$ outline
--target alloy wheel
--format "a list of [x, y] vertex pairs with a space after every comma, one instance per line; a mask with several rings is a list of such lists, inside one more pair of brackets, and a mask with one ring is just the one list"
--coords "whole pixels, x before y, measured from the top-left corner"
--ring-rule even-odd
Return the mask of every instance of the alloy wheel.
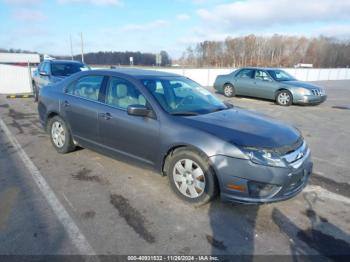
[[227, 85], [226, 87], [225, 85], [224, 91], [224, 95], [228, 97], [231, 97], [233, 94], [233, 87], [229, 85]]
[[284, 105], [285, 105], [289, 104], [290, 100], [291, 99], [289, 94], [285, 92], [281, 92], [278, 96], [277, 100], [278, 99], [279, 104]]
[[56, 121], [52, 124], [51, 133], [52, 139], [56, 147], [61, 148], [64, 146], [65, 142], [65, 130], [63, 126], [60, 122]]
[[178, 161], [175, 165], [173, 169], [173, 178], [176, 186], [179, 191], [185, 196], [191, 198], [196, 198], [202, 195], [205, 189], [206, 184], [205, 177], [204, 173], [201, 167], [194, 161], [190, 159], [183, 159]]

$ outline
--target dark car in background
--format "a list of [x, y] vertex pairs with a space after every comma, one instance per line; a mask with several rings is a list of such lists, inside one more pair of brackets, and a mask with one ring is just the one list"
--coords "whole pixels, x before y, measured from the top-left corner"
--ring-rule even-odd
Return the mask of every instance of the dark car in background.
[[33, 88], [33, 92], [35, 101], [37, 101], [40, 88], [49, 84], [58, 82], [66, 77], [78, 72], [91, 69], [88, 66], [80, 62], [71, 60], [45, 60], [39, 64], [37, 69], [33, 73], [32, 80]]
[[254, 97], [273, 100], [278, 104], [282, 106], [288, 106], [292, 104], [318, 104], [324, 102], [327, 97], [324, 88], [317, 85], [297, 80], [292, 76], [283, 70], [274, 68], [242, 68], [226, 75], [220, 75], [215, 79], [214, 87], [218, 92], [222, 93], [227, 97], [231, 97], [236, 95]]
[[111, 155], [128, 157], [151, 166], [168, 177], [173, 190], [182, 199], [195, 204], [202, 204], [212, 200], [219, 192], [223, 200], [254, 203], [279, 201], [293, 197], [304, 188], [312, 171], [310, 150], [299, 131], [292, 127], [264, 116], [237, 108], [229, 104], [225, 104], [208, 91], [195, 82], [185, 77], [169, 73], [132, 69], [120, 69], [116, 70], [95, 70], [77, 73], [59, 82], [41, 89], [38, 106], [40, 121], [49, 134], [54, 148], [60, 153], [69, 153], [78, 145]]

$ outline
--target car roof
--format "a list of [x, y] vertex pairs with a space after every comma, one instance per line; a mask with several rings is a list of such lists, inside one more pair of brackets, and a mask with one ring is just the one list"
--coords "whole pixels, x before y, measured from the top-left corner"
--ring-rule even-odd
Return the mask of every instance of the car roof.
[[279, 68], [265, 67], [241, 67], [243, 68], [239, 68], [239, 70], [242, 69], [253, 69], [268, 70], [283, 70]]
[[56, 60], [44, 60], [44, 62], [57, 63], [77, 64], [83, 64], [82, 62], [74, 60], [58, 60], [54, 59]]
[[153, 70], [149, 70], [133, 68], [118, 68], [116, 69], [111, 69], [105, 70], [97, 69], [99, 70], [94, 70], [92, 71], [97, 71], [105, 73], [119, 73], [132, 77], [136, 78], [153, 77], [180, 77], [182, 76], [177, 74], [165, 72]]

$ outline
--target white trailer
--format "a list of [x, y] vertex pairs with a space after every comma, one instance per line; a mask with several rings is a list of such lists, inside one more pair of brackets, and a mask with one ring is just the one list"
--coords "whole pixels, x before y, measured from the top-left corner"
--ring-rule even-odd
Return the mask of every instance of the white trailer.
[[17, 53], [0, 53], [0, 63], [5, 64], [39, 64], [40, 62], [40, 56], [39, 54], [35, 54]]

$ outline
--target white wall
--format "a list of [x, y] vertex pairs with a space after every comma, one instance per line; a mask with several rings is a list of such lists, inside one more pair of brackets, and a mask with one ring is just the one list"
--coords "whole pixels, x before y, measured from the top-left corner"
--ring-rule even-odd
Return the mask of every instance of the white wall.
[[0, 94], [19, 94], [30, 93], [32, 92], [30, 83], [31, 79], [29, 72], [27, 67], [8, 65], [1, 65], [0, 63]]
[[[311, 81], [334, 80], [341, 80], [350, 79], [350, 68], [319, 69], [317, 68], [281, 68], [286, 71], [298, 79], [304, 81]], [[209, 69], [166, 69], [158, 68], [154, 70], [162, 71], [179, 74], [186, 76], [194, 80], [204, 86], [212, 86], [217, 76], [223, 74], [227, 74], [237, 69], [234, 68], [228, 69], [219, 69], [215, 68]]]
[[[27, 67], [8, 65], [0, 65], [0, 94], [12, 94], [31, 93], [30, 78]], [[350, 79], [350, 68], [322, 69], [317, 69], [313, 68], [309, 69], [299, 68], [283, 68], [288, 72], [299, 80], [308, 81], [333, 80], [339, 80]], [[222, 69], [214, 68], [189, 69], [175, 68], [146, 68], [148, 69], [168, 72], [186, 76], [194, 80], [204, 86], [212, 86], [217, 76], [221, 74], [227, 74], [236, 69], [232, 68], [220, 68]]]

